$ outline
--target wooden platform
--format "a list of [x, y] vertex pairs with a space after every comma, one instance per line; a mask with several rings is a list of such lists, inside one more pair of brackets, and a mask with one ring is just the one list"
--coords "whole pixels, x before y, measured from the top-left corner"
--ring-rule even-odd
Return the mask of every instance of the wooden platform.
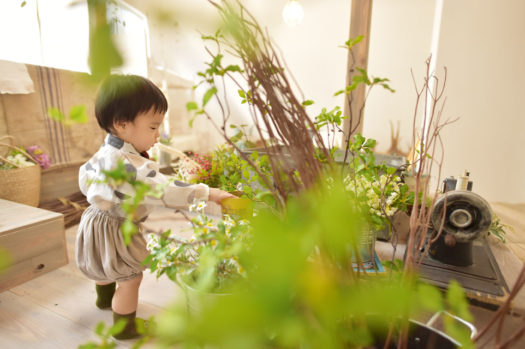
[[8, 261], [7, 267], [0, 275], [0, 292], [56, 269], [67, 264], [67, 257], [63, 215], [53, 212], [13, 202], [0, 199], [0, 246], [5, 257]]

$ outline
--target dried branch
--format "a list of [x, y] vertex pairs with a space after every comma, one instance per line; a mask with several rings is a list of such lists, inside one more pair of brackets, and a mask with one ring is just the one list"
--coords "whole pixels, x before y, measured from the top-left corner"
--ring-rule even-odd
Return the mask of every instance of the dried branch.
[[[226, 32], [216, 41], [219, 52], [229, 51], [242, 62], [243, 71], [235, 74], [241, 79], [241, 84], [235, 77], [233, 81], [246, 93], [250, 92], [249, 108], [257, 133], [262, 140], [264, 149], [269, 155], [273, 176], [273, 184], [274, 194], [284, 203], [290, 191], [299, 192], [314, 185], [322, 174], [321, 164], [316, 155], [312, 134], [320, 151], [331, 164], [332, 160], [320, 134], [306, 112], [304, 107], [295, 95], [289, 77], [293, 78], [271, 41], [267, 32], [263, 31], [255, 19], [240, 2], [236, 1], [234, 6], [228, 2], [208, 1], [217, 8]], [[222, 115], [222, 127], [216, 126], [221, 132], [228, 143], [240, 152], [241, 156], [252, 165], [225, 132], [225, 126], [228, 119], [223, 103], [218, 95], [214, 96], [218, 100]], [[228, 72], [220, 77], [232, 78], [232, 74]], [[270, 141], [277, 142], [278, 146], [274, 146]], [[214, 55], [208, 50], [209, 55]], [[271, 184], [268, 188], [272, 190]], [[288, 178], [283, 177], [284, 173]], [[205, 113], [210, 120], [210, 116]]]

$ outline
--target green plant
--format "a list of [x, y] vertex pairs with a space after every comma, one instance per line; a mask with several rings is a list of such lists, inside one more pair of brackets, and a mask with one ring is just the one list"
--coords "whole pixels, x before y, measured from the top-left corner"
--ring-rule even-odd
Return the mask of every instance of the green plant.
[[246, 276], [245, 271], [238, 256], [249, 246], [248, 240], [250, 227], [248, 221], [225, 215], [223, 219], [217, 220], [212, 219], [202, 213], [207, 203], [201, 202], [190, 206], [190, 211], [198, 214], [192, 218], [187, 217], [191, 224], [192, 237], [188, 239], [183, 239], [169, 230], [160, 235], [154, 234], [149, 234], [148, 248], [151, 252], [149, 256], [144, 262], [159, 277], [165, 273], [173, 282], [180, 282], [180, 276], [185, 282], [194, 286], [200, 290], [225, 291], [232, 283]]
[[[398, 272], [395, 276], [381, 275], [366, 278], [353, 268], [351, 261], [357, 252], [357, 244], [360, 238], [362, 220], [360, 214], [339, 185], [328, 189], [325, 185], [288, 201], [286, 214], [278, 216], [264, 210], [254, 219], [250, 249], [244, 249], [241, 254], [249, 281], [233, 282], [228, 296], [202, 303], [199, 312], [188, 312], [179, 305], [173, 306], [158, 318], [157, 340], [161, 346], [233, 348], [299, 348], [303, 347], [350, 348], [370, 345], [379, 337], [385, 338], [396, 327], [402, 327], [409, 319], [418, 316], [422, 310], [436, 311], [447, 309], [455, 314], [469, 318], [466, 308], [466, 300], [455, 283], [445, 297], [433, 286], [418, 283], [414, 275], [402, 277]], [[465, 347], [469, 347], [468, 336], [458, 335]], [[462, 329], [454, 327], [455, 332]]]
[[[226, 145], [220, 145], [213, 152], [204, 155], [194, 154], [193, 159], [201, 166], [189, 171], [185, 170], [179, 171], [178, 174], [181, 179], [186, 179], [193, 183], [204, 183], [212, 187], [218, 188], [252, 200], [261, 201], [265, 200], [266, 203], [275, 206], [274, 200], [270, 194], [270, 190], [267, 186], [267, 182], [272, 178], [271, 166], [267, 155], [259, 155], [258, 151], [253, 151], [249, 156], [250, 163], [244, 159], [238, 151], [230, 146]], [[257, 171], [254, 171], [252, 166], [256, 167]]]
[[406, 211], [412, 200], [407, 186], [397, 174], [400, 169], [391, 167], [383, 163], [377, 164], [373, 151], [376, 141], [372, 139], [367, 139], [357, 132], [349, 144], [349, 148], [351, 152], [350, 162], [347, 170], [348, 174], [344, 178], [345, 189], [350, 192], [355, 200], [364, 204], [365, 209], [368, 211], [372, 227], [378, 230], [388, 224], [389, 220], [397, 210]]
[[505, 236], [506, 234], [506, 230], [508, 229], [514, 232], [514, 230], [512, 226], [508, 225], [502, 223], [499, 217], [494, 212], [493, 214], [492, 221], [488, 231], [488, 235], [492, 235], [504, 243], [506, 242]]

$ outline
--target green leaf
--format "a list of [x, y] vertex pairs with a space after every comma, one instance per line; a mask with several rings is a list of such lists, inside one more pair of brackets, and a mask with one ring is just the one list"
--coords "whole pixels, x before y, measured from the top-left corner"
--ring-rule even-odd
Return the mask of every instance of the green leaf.
[[[97, 80], [100, 80], [110, 74], [112, 68], [121, 66], [124, 61], [114, 41], [110, 24], [102, 22], [102, 23], [90, 28], [89, 43], [89, 56], [88, 61], [92, 76]], [[104, 2], [95, 2], [98, 6], [102, 6], [105, 8]]]
[[92, 342], [88, 342], [88, 343], [83, 344], [78, 347], [78, 349], [90, 349], [99, 348], [99, 347], [96, 343]]
[[373, 148], [376, 146], [377, 141], [374, 139], [368, 138], [370, 139], [367, 139], [365, 143], [364, 142], [363, 147], [370, 148], [372, 149]]
[[211, 98], [211, 97], [217, 93], [217, 89], [216, 87], [212, 87], [208, 90], [207, 90], [203, 97], [202, 103], [202, 107], [203, 107], [208, 103]]
[[26, 6], [27, 2], [26, 1], [22, 1], [22, 4], [21, 2], [20, 7], [22, 7]]
[[379, 84], [385, 89], [388, 90], [393, 93], [395, 93], [395, 90], [391, 88], [388, 84], [384, 83], [381, 83], [383, 84]]
[[452, 312], [456, 315], [462, 318], [467, 321], [472, 321], [472, 316], [468, 308], [468, 303], [466, 299], [465, 293], [463, 289], [459, 283], [455, 280], [451, 280], [447, 291], [446, 298]]
[[136, 318], [135, 323], [136, 321], [136, 325], [137, 331], [139, 334], [145, 334], [147, 330], [146, 326], [146, 322], [144, 319], [140, 318]]
[[192, 101], [186, 103], [186, 110], [188, 111], [197, 110], [198, 108], [198, 104], [196, 102]]
[[203, 35], [202, 34], [201, 39], [204, 41], [208, 40], [217, 41], [216, 37], [208, 35]]
[[306, 100], [302, 102], [303, 107], [304, 106], [308, 106], [314, 104], [314, 101], [312, 100]]
[[345, 46], [349, 49], [352, 49], [357, 43], [361, 42], [364, 37], [365, 36], [360, 35], [356, 37], [352, 39], [353, 38], [351, 38], [345, 42]]
[[352, 85], [348, 85], [345, 89], [346, 93], [348, 94], [352, 91], [356, 89], [358, 85], [356, 84], [358, 83], [353, 83]]
[[246, 98], [246, 96], [245, 92], [241, 89], [240, 90], [239, 88], [238, 93], [241, 98]]
[[65, 122], [66, 118], [65, 115], [57, 108], [53, 107], [48, 109], [47, 113], [50, 118], [59, 122]]
[[86, 109], [85, 105], [78, 105], [72, 107], [69, 112], [69, 118], [73, 123], [82, 124], [86, 123], [89, 121], [86, 113]]
[[225, 69], [225, 71], [238, 72], [242, 72], [242, 69], [237, 65], [228, 65]]
[[128, 321], [133, 321], [124, 318], [120, 318], [108, 331], [108, 335], [113, 336], [113, 335], [121, 333], [124, 329]]
[[425, 284], [420, 284], [417, 291], [420, 304], [426, 309], [434, 312], [439, 311], [444, 309], [444, 305], [443, 305], [441, 292], [435, 287], [431, 285]]
[[396, 168], [392, 167], [387, 167], [386, 169], [386, 173], [389, 175], [393, 175], [397, 170]]
[[103, 321], [99, 321], [101, 322], [98, 322], [95, 328], [95, 333], [100, 336], [102, 336], [105, 328], [105, 323]]
[[127, 218], [121, 226], [121, 229], [124, 239], [125, 244], [128, 245], [131, 241], [131, 236], [137, 232], [138, 230], [137, 226], [130, 220], [128, 219]]
[[221, 61], [224, 56], [221, 54], [217, 54], [214, 58], [212, 64], [213, 67], [219, 67], [221, 65]]

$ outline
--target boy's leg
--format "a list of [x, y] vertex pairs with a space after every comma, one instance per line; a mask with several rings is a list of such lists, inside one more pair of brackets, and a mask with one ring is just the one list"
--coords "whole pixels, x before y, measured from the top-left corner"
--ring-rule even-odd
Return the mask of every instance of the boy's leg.
[[142, 273], [139, 276], [133, 279], [119, 282], [117, 282], [118, 286], [113, 297], [112, 304], [114, 323], [115, 323], [120, 319], [126, 319], [127, 323], [124, 329], [121, 333], [114, 335], [115, 338], [120, 339], [129, 339], [138, 337], [139, 335], [136, 330], [135, 319], [138, 302], [139, 287], [142, 280]]
[[97, 280], [96, 285], [97, 298], [96, 302], [96, 306], [101, 309], [108, 309], [112, 307], [112, 299], [115, 292], [115, 288], [116, 284], [115, 282], [98, 282]]

